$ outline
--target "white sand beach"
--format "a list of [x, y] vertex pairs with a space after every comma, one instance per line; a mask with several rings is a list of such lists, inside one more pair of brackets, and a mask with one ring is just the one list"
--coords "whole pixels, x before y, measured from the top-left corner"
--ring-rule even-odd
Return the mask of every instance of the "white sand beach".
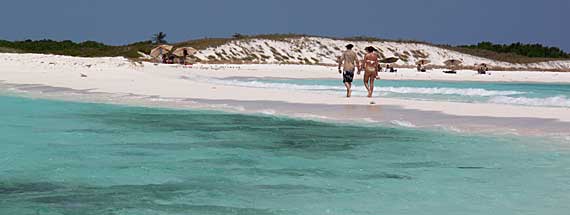
[[[273, 103], [267, 107], [258, 107], [258, 112], [268, 109], [272, 111], [279, 110], [276, 114], [299, 116], [303, 114], [333, 119], [338, 113], [327, 113], [301, 108], [306, 106], [315, 105], [354, 107], [395, 107], [402, 110], [421, 111], [426, 114], [435, 113], [458, 117], [515, 118], [525, 118], [545, 120], [552, 122], [570, 123], [570, 107], [545, 107], [519, 106], [504, 104], [474, 103], [427, 101], [376, 97], [372, 99], [358, 96], [348, 99], [342, 94], [326, 94], [297, 90], [262, 88], [221, 84], [210, 79], [262, 77], [297, 79], [338, 79], [341, 86], [340, 77], [335, 67], [299, 65], [273, 65], [269, 64], [247, 65], [223, 65], [199, 64], [191, 66], [167, 65], [148, 63], [134, 63], [123, 58], [84, 58], [50, 55], [28, 54], [0, 54], [0, 84], [31, 84], [77, 90], [93, 93], [128, 94], [158, 98], [175, 98], [179, 100], [194, 100], [218, 105], [228, 103]], [[423, 74], [411, 69], [399, 69], [398, 73], [381, 73], [381, 80], [435, 80], [458, 81], [519, 82], [570, 83], [570, 73], [517, 71], [506, 72], [492, 71], [490, 75], [477, 75], [475, 71], [460, 71], [455, 75], [445, 74], [438, 70], [431, 70]], [[373, 121], [375, 115], [382, 115], [382, 111], [377, 110], [362, 114], [362, 121]], [[283, 104], [285, 108], [274, 107], [276, 103]], [[425, 121], [424, 125], [434, 124], [434, 121]], [[349, 116], [339, 116], [340, 120], [350, 118]], [[387, 117], [392, 122], [399, 118]], [[359, 81], [361, 76], [354, 77]], [[297, 111], [286, 111], [291, 108]], [[535, 130], [541, 130], [539, 125]], [[565, 130], [558, 129], [557, 133]]]

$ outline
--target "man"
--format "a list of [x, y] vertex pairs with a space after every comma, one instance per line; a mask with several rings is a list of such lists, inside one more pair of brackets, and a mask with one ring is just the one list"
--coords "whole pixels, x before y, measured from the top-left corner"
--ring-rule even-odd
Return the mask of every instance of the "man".
[[[343, 74], [343, 82], [347, 90], [347, 97], [351, 97], [352, 90], [351, 90], [353, 78], [354, 78], [354, 73], [355, 69], [360, 68], [360, 66], [357, 55], [356, 54], [352, 49], [354, 47], [352, 44], [348, 44], [346, 47], [347, 50], [343, 53], [339, 60], [338, 65], [338, 71]], [[360, 72], [360, 70], [358, 70], [358, 75]], [[342, 71], [341, 69], [342, 66]]]
[[182, 56], [183, 55], [180, 59], [180, 63], [183, 65], [186, 65], [186, 60], [189, 54], [188, 53], [187, 49], [184, 49], [183, 52]]

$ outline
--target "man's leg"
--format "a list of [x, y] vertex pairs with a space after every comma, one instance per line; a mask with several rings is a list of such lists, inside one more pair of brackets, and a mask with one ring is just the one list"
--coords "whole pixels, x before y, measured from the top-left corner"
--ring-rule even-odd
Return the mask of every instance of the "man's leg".
[[349, 82], [345, 82], [344, 84], [346, 88], [347, 92], [347, 97], [350, 97], [351, 83]]

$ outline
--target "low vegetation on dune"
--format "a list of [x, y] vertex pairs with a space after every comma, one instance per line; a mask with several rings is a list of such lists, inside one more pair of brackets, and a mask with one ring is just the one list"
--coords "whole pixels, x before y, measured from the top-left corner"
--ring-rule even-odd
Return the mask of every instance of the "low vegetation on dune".
[[440, 45], [439, 47], [471, 55], [481, 57], [498, 61], [521, 64], [537, 63], [550, 61], [561, 60], [569, 60], [570, 58], [559, 58], [537, 57], [530, 57], [517, 54], [513, 53], [502, 53], [483, 49], [462, 47], [456, 47], [452, 46]]
[[154, 45], [151, 41], [146, 41], [120, 46], [114, 46], [92, 41], [87, 41], [78, 43], [67, 40], [63, 41], [45, 40], [5, 41], [7, 40], [0, 40], [0, 52], [19, 53], [28, 53], [51, 54], [86, 57], [110, 57], [121, 56], [129, 58], [135, 58], [140, 57], [138, 51], [148, 53]]
[[565, 52], [559, 48], [555, 47], [550, 47], [539, 44], [531, 44], [513, 43], [508, 45], [500, 44], [494, 44], [490, 42], [482, 42], [475, 45], [459, 46], [460, 48], [464, 48], [478, 50], [485, 50], [500, 53], [505, 53], [523, 56], [533, 58], [570, 58], [570, 54]]
[[203, 39], [198, 39], [181, 42], [173, 44], [176, 47], [184, 47], [188, 46], [201, 50], [212, 47], [216, 47], [227, 43], [228, 42], [235, 40], [236, 39], [228, 38], [201, 38]]
[[[0, 52], [9, 53], [30, 53], [53, 54], [87, 57], [109, 57], [120, 56], [128, 58], [136, 58], [140, 57], [139, 52], [148, 53], [158, 43], [165, 43], [166, 34], [161, 32], [152, 36], [152, 40], [133, 43], [132, 44], [117, 46], [109, 45], [93, 41], [75, 42], [67, 40], [63, 41], [45, 40], [35, 40], [13, 41], [0, 40]], [[476, 45], [459, 46], [439, 45], [434, 45], [426, 42], [410, 40], [391, 40], [362, 36], [344, 38], [321, 37], [336, 40], [354, 41], [375, 42], [387, 42], [410, 43], [429, 45], [471, 55], [498, 61], [513, 63], [534, 63], [564, 59], [570, 59], [570, 54], [564, 52], [558, 48], [552, 47], [548, 47], [537, 44], [528, 44], [514, 43], [510, 45], [502, 45], [483, 42]], [[246, 35], [237, 33], [229, 38], [205, 38], [192, 40], [170, 44], [179, 47], [190, 46], [200, 50], [216, 47], [236, 41], [242, 41], [256, 39], [264, 39], [283, 42], [304, 37], [320, 37], [317, 36], [298, 34], [278, 34]], [[336, 52], [342, 51], [337, 47], [333, 47]], [[251, 58], [261, 58], [264, 56], [251, 56]], [[278, 58], [284, 59], [289, 58], [284, 55]], [[307, 59], [307, 63], [312, 62]]]
[[570, 59], [570, 54], [565, 52], [559, 48], [544, 46], [540, 44], [531, 44], [513, 43], [508, 45], [502, 44], [494, 44], [490, 42], [482, 42], [475, 45], [466, 45], [458, 46], [440, 45], [439, 47], [471, 55], [504, 62], [524, 64], [558, 60], [565, 60]]

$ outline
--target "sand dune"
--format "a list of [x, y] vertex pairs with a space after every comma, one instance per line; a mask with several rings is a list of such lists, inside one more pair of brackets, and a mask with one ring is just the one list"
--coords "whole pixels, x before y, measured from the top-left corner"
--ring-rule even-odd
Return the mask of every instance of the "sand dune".
[[350, 41], [317, 37], [299, 37], [297, 38], [284, 38], [279, 40], [261, 39], [252, 39], [233, 41], [215, 47], [211, 47], [204, 50], [200, 50], [196, 55], [202, 62], [207, 61], [242, 61], [259, 63], [282, 64], [334, 64], [339, 53], [346, 48], [343, 47], [349, 43], [354, 44], [356, 52], [363, 57], [365, 47], [370, 46], [376, 47], [382, 56], [387, 57], [397, 57], [401, 59], [396, 63], [401, 66], [408, 66], [413, 67], [418, 60], [425, 59], [429, 60], [432, 66], [445, 66], [444, 62], [450, 59], [462, 60], [464, 66], [472, 66], [484, 63], [492, 67], [497, 67], [515, 70], [534, 70], [538, 69], [549, 70], [568, 70], [570, 67], [570, 60], [564, 60], [526, 64], [518, 64], [499, 61], [474, 56], [427, 44], [408, 42], [374, 41]]

